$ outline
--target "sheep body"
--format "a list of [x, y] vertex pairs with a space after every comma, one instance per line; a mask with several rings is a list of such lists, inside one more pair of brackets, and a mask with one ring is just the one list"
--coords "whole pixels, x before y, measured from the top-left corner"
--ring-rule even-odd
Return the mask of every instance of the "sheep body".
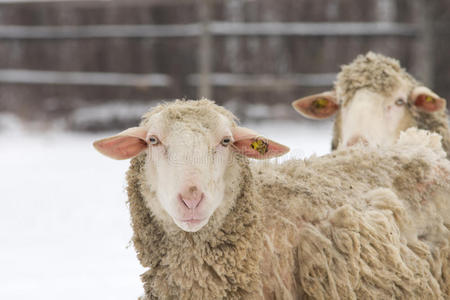
[[[239, 154], [235, 154], [226, 174], [230, 183], [226, 192], [225, 204], [218, 208], [206, 226], [196, 233], [169, 229], [156, 216], [150, 205], [157, 195], [146, 185], [146, 151], [133, 158], [127, 175], [129, 203], [134, 234], [133, 242], [142, 265], [150, 269], [142, 275], [147, 299], [304, 299], [359, 298], [442, 299], [449, 296], [449, 219], [450, 171], [450, 162], [444, 159], [437, 135], [410, 133], [392, 149], [355, 148], [336, 152], [324, 157], [289, 161], [280, 164], [264, 163], [255, 164]], [[174, 122], [182, 115], [175, 104], [170, 106]], [[210, 106], [225, 118], [232, 118], [227, 114]], [[411, 142], [417, 134], [421, 137]], [[199, 118], [195, 122], [206, 121]]]
[[[404, 299], [445, 299], [449, 297], [449, 230], [450, 220], [447, 188], [442, 188], [448, 184], [448, 164], [431, 166], [422, 156], [422, 149], [417, 149], [416, 157], [405, 159], [403, 153], [410, 151], [407, 144], [399, 154], [395, 154], [400, 148], [382, 155], [373, 149], [366, 152], [358, 148], [333, 154], [323, 157], [306, 160], [300, 168], [292, 161], [276, 166], [273, 176], [262, 175], [258, 190], [264, 195], [262, 205], [273, 212], [263, 214], [266, 240], [264, 261], [268, 262], [263, 274], [267, 274], [266, 285], [276, 278], [283, 278], [272, 288], [276, 299], [294, 299], [300, 295], [317, 299], [385, 299], [389, 298]], [[283, 294], [280, 285], [287, 282], [293, 283], [290, 291]], [[436, 199], [435, 203], [426, 203], [430, 199]], [[293, 244], [298, 246], [292, 252]], [[294, 270], [297, 262], [299, 270]], [[288, 272], [286, 266], [292, 267]], [[296, 277], [298, 286], [294, 285]]]

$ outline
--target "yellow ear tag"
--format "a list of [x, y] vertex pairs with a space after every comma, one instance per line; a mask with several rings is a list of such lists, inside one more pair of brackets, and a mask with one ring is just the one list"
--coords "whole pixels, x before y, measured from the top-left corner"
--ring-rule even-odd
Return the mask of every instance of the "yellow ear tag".
[[268, 143], [261, 139], [256, 139], [255, 141], [250, 144], [251, 148], [257, 151], [262, 155], [266, 154], [268, 151]]
[[434, 98], [430, 96], [427, 96], [425, 100], [427, 102], [434, 102]]
[[314, 105], [316, 109], [321, 109], [327, 106], [329, 102], [329, 100], [325, 98], [320, 98], [316, 99], [313, 103], [313, 105]]

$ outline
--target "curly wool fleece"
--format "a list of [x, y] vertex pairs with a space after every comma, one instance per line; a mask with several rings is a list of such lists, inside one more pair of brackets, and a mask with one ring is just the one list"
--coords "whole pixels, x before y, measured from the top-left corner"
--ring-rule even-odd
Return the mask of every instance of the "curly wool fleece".
[[369, 52], [365, 55], [360, 55], [352, 62], [348, 65], [343, 65], [334, 85], [338, 96], [339, 104], [345, 106], [347, 102], [351, 100], [358, 89], [366, 88], [375, 93], [388, 96], [392, 93], [391, 92], [398, 88], [402, 81], [409, 85], [410, 89], [418, 85], [417, 81], [401, 67], [398, 60], [379, 54]]
[[141, 264], [149, 269], [142, 276], [147, 299], [418, 299], [443, 299], [449, 297], [450, 273], [449, 269], [450, 181], [450, 162], [443, 158], [442, 148], [419, 144], [436, 138], [423, 135], [416, 143], [407, 143], [388, 149], [355, 148], [308, 160], [290, 160], [281, 164], [266, 162], [254, 164], [236, 153], [236, 163], [227, 167], [238, 169], [236, 195], [235, 199], [225, 199], [234, 203], [223, 220], [214, 219], [198, 232], [191, 233], [182, 231], [168, 232], [147, 206], [148, 197], [155, 197], [155, 193], [149, 193], [144, 172], [146, 153], [133, 158], [127, 175], [129, 202], [134, 233], [133, 240]]
[[[378, 94], [389, 96], [402, 84], [407, 84], [410, 91], [421, 84], [412, 77], [405, 69], [401, 67], [398, 60], [379, 54], [368, 52], [367, 54], [358, 56], [354, 61], [347, 65], [342, 66], [340, 72], [334, 85], [338, 101], [341, 106], [346, 106], [349, 101], [351, 101], [356, 92], [361, 89], [367, 89]], [[443, 146], [448, 158], [450, 158], [450, 132], [448, 126], [448, 118], [445, 110], [434, 112], [428, 112], [420, 111], [413, 103], [409, 103], [408, 107], [415, 123], [413, 127], [426, 130], [440, 134], [443, 138]], [[333, 133], [332, 150], [336, 150], [341, 138], [341, 114], [338, 113], [335, 120]]]

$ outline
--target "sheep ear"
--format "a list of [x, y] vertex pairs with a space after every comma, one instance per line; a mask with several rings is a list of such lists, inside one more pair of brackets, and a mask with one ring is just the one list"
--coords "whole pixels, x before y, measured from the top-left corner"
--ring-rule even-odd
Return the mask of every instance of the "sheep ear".
[[295, 100], [292, 104], [293, 108], [299, 113], [305, 117], [312, 119], [324, 119], [334, 115], [339, 108], [339, 105], [337, 104], [336, 95], [334, 91], [329, 91], [309, 96]]
[[242, 127], [234, 127], [232, 131], [234, 142], [232, 147], [235, 151], [244, 155], [250, 158], [259, 159], [267, 159], [280, 156], [285, 154], [290, 150], [288, 147], [283, 145], [262, 137], [256, 132], [250, 129]]
[[446, 100], [440, 97], [429, 89], [423, 86], [415, 87], [412, 92], [410, 97], [412, 101], [411, 101], [415, 106], [424, 111], [429, 112], [434, 112], [442, 110], [446, 108]]
[[96, 150], [97, 150], [104, 155], [114, 159], [120, 160], [127, 159], [133, 157], [137, 155], [148, 146], [145, 140], [147, 133], [146, 129], [139, 127], [132, 127], [114, 136], [95, 141], [93, 144]]

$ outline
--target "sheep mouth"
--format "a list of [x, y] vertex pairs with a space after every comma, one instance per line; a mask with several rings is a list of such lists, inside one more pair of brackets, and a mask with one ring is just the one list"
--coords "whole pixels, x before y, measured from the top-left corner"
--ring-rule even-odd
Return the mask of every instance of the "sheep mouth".
[[174, 219], [175, 223], [179, 227], [184, 231], [191, 232], [195, 232], [199, 230], [208, 223], [209, 218], [198, 219], [194, 218], [189, 218], [191, 219]]
[[201, 219], [191, 218], [189, 219], [179, 219], [179, 222], [188, 224], [192, 225], [196, 225], [201, 223], [205, 221], [206, 219], [207, 218]]

